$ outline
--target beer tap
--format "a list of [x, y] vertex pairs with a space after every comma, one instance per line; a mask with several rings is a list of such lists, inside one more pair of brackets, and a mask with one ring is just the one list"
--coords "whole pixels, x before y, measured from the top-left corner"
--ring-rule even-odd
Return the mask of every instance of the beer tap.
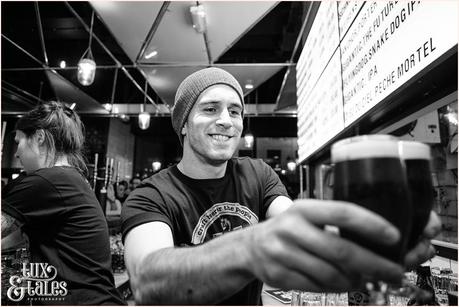
[[119, 161], [117, 162], [116, 177], [116, 187], [118, 187], [120, 179], [120, 167], [121, 161]]
[[93, 176], [94, 176], [93, 181], [93, 191], [96, 191], [97, 178], [98, 172], [98, 153], [95, 153], [94, 163], [94, 167]]

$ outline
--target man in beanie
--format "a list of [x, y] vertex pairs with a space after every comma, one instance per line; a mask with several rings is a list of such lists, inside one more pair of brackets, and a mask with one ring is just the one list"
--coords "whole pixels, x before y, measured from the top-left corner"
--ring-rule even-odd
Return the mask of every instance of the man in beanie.
[[[323, 225], [330, 224], [365, 235], [370, 240], [380, 241], [390, 245], [398, 240], [399, 234], [395, 228], [379, 216], [355, 205], [336, 201], [298, 200], [293, 207], [284, 187], [275, 172], [260, 159], [232, 158], [238, 147], [243, 127], [244, 102], [242, 88], [233, 76], [220, 68], [206, 68], [186, 77], [177, 90], [171, 122], [183, 146], [183, 158], [178, 164], [162, 171], [143, 181], [141, 185], [129, 195], [122, 212], [122, 229], [127, 267], [136, 304], [166, 305], [259, 305], [262, 283], [285, 289], [298, 289], [312, 291], [346, 291], [361, 284], [363, 276], [391, 282], [399, 282], [404, 270], [400, 265], [389, 261], [355, 244], [323, 230]], [[426, 244], [407, 256], [409, 264], [422, 262], [432, 256], [429, 252], [430, 244]], [[430, 227], [432, 235], [436, 233], [438, 225], [434, 223]]]

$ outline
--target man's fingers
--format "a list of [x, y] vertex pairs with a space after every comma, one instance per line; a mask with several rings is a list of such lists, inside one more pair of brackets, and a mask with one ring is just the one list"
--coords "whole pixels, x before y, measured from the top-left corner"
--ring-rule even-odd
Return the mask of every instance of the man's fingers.
[[352, 279], [352, 275], [339, 270], [337, 266], [311, 253], [303, 251], [299, 246], [291, 245], [289, 248], [289, 252], [283, 255], [275, 254], [272, 260], [276, 263], [286, 267], [290, 270], [305, 276], [323, 289], [331, 290], [346, 289], [351, 287], [356, 281]]
[[408, 252], [404, 259], [405, 265], [408, 269], [412, 269], [423, 263], [433, 257], [436, 253], [435, 249], [427, 238], [419, 242], [412, 250]]
[[293, 207], [298, 209], [311, 223], [318, 225], [333, 225], [340, 228], [357, 232], [361, 235], [371, 240], [391, 245], [397, 242], [400, 237], [399, 231], [385, 219], [377, 214], [357, 205], [351, 203], [339, 201], [326, 201], [296, 200]]
[[394, 281], [400, 280], [403, 273], [403, 268], [399, 265], [371, 251], [352, 242], [330, 233], [325, 232], [310, 224], [307, 231], [303, 232], [302, 248], [308, 252], [316, 255], [339, 267], [343, 271], [352, 275], [357, 275], [361, 274], [371, 276], [381, 280]]
[[441, 221], [438, 215], [432, 210], [430, 213], [430, 216], [427, 224], [424, 230], [423, 235], [424, 237], [432, 239], [433, 238], [437, 236], [441, 231]]

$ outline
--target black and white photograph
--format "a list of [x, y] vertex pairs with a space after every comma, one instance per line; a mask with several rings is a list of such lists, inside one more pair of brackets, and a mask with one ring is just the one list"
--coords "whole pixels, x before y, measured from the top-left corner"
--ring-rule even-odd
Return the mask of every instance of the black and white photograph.
[[283, 306], [458, 306], [458, 71], [459, 3], [451, 0], [391, 1], [153, 1], [149, 0], [37, 1], [1, 1], [1, 306], [68, 305]]

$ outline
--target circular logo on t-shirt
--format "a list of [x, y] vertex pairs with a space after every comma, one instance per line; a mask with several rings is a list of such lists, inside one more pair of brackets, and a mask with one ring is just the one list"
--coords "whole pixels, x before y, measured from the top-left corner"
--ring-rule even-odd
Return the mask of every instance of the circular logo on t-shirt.
[[[248, 207], [242, 206], [238, 203], [223, 202], [225, 203], [219, 203], [214, 205], [202, 214], [193, 232], [191, 244], [199, 244], [203, 243], [208, 235], [211, 237], [217, 237], [225, 233], [258, 223], [258, 218]], [[218, 229], [214, 233], [210, 234], [208, 232], [212, 225], [214, 225], [213, 229]]]

